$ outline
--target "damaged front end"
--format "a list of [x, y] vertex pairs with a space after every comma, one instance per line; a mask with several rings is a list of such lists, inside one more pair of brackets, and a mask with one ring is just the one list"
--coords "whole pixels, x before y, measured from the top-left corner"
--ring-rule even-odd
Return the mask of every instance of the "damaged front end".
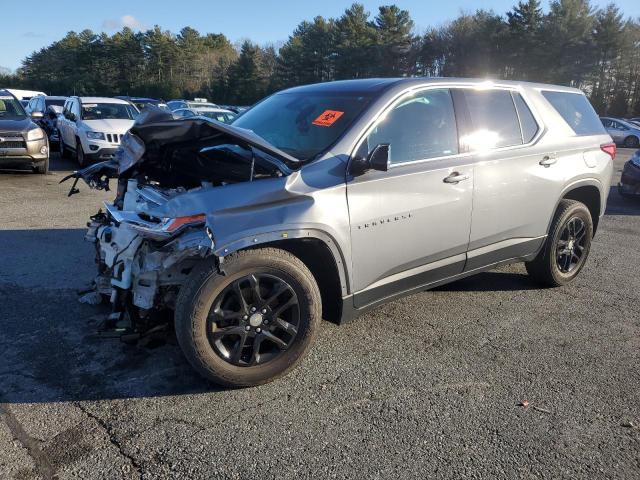
[[[204, 258], [215, 255], [215, 237], [211, 228], [210, 215], [216, 206], [183, 200], [189, 195], [213, 189], [221, 189], [236, 184], [285, 177], [296, 167], [297, 160], [271, 146], [251, 132], [203, 119], [176, 120], [164, 112], [147, 109], [124, 138], [114, 160], [99, 163], [74, 173], [62, 180], [75, 179], [69, 195], [78, 192], [77, 182], [82, 179], [90, 188], [109, 190], [110, 180], [117, 179], [116, 198], [92, 217], [84, 239], [95, 244], [98, 272], [93, 283], [93, 290], [84, 298], [107, 300], [112, 304], [112, 312], [102, 330], [135, 339], [160, 327], [174, 308], [179, 289], [195, 265]], [[177, 210], [168, 206], [175, 203], [187, 206]]]

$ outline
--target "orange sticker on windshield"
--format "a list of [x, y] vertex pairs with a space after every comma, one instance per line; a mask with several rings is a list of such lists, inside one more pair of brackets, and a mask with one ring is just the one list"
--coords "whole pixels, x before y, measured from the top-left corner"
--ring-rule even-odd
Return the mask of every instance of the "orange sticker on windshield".
[[312, 123], [314, 125], [327, 127], [330, 126], [338, 120], [342, 116], [344, 112], [331, 110], [326, 110], [316, 118]]

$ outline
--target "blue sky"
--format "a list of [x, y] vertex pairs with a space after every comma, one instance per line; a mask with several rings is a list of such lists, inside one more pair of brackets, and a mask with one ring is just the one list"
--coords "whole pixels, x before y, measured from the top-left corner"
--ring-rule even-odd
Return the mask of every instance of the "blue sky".
[[[285, 41], [298, 23], [315, 16], [336, 17], [354, 0], [322, 0], [318, 1], [298, 0], [238, 0], [232, 1], [208, 0], [152, 0], [146, 1], [124, 0], [113, 0], [97, 2], [84, 0], [65, 0], [58, 2], [31, 0], [24, 10], [19, 2], [11, 2], [11, 6], [3, 8], [3, 26], [0, 38], [0, 66], [14, 69], [20, 66], [21, 60], [32, 52], [62, 37], [70, 30], [80, 31], [86, 28], [112, 33], [126, 24], [135, 29], [145, 29], [156, 24], [177, 33], [183, 26], [190, 26], [203, 33], [208, 32], [223, 33], [234, 42], [247, 38], [262, 44], [271, 42], [276, 43]], [[482, 7], [503, 13], [510, 9], [518, 0], [494, 0], [481, 2], [466, 0], [442, 0], [435, 2], [423, 0], [411, 0], [383, 1], [365, 0], [360, 2], [374, 15], [378, 6], [394, 3], [410, 11], [418, 32], [456, 17], [461, 11], [470, 12]], [[619, 0], [615, 2], [627, 16], [640, 17], [640, 0]], [[591, 2], [595, 6], [605, 6], [609, 0]], [[549, 2], [543, 1], [545, 8]]]

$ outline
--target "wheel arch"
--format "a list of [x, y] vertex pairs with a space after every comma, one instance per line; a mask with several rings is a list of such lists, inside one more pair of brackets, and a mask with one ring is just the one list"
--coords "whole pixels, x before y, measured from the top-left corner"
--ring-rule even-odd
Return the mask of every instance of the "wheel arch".
[[342, 315], [342, 298], [348, 294], [349, 290], [348, 278], [343, 255], [337, 244], [330, 236], [323, 232], [315, 230], [300, 230], [294, 231], [271, 232], [267, 234], [257, 235], [237, 241], [215, 250], [215, 254], [221, 259], [221, 267], [224, 268], [224, 256], [243, 250], [271, 247], [287, 251], [301, 260], [309, 269], [317, 283], [321, 293], [323, 317], [328, 320], [338, 323]]
[[603, 199], [603, 194], [600, 183], [594, 180], [588, 180], [575, 183], [566, 188], [563, 192], [559, 201], [563, 199], [575, 200], [585, 204], [591, 215], [593, 226], [593, 232], [595, 236], [600, 217], [604, 212], [603, 203], [607, 199]]

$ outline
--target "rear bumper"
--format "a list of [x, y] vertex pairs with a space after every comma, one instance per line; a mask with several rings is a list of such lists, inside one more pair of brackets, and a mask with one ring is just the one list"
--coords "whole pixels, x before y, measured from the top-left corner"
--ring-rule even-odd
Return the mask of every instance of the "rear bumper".
[[619, 192], [624, 195], [636, 195], [640, 196], [640, 167], [634, 165], [631, 161], [627, 161], [624, 166], [620, 182], [618, 186]]

